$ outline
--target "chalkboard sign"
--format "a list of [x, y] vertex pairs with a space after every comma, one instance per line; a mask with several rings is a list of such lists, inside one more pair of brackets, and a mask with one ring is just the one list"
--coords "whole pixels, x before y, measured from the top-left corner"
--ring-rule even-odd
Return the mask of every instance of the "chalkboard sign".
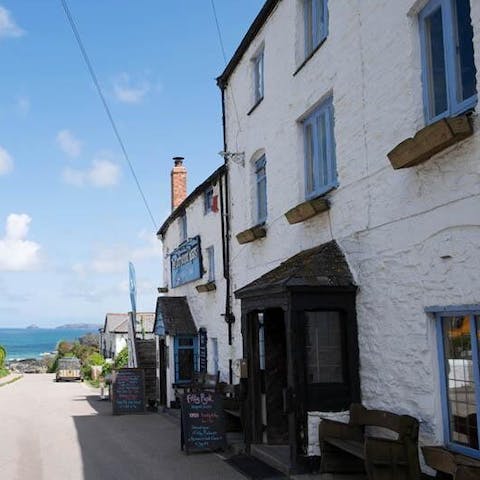
[[218, 450], [226, 448], [225, 421], [222, 395], [211, 392], [200, 391], [193, 393], [186, 393], [182, 396], [181, 405], [181, 433], [182, 437], [181, 442], [182, 449], [185, 448], [186, 453]]
[[112, 407], [114, 415], [127, 414], [132, 414], [145, 413], [145, 389], [144, 370], [137, 368], [122, 368], [116, 372], [113, 380], [112, 389]]
[[200, 328], [198, 333], [199, 341], [199, 372], [207, 372], [207, 332], [205, 328]]

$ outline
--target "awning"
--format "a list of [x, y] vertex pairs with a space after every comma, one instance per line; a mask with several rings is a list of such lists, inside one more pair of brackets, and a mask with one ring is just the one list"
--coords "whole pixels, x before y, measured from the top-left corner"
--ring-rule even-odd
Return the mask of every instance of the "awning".
[[186, 297], [181, 297], [166, 296], [162, 297], [158, 297], [156, 307], [154, 332], [158, 334], [162, 334], [162, 324], [164, 327], [164, 333], [171, 335], [193, 335], [197, 334], [197, 329], [194, 322]]
[[335, 241], [331, 241], [320, 246], [300, 252], [282, 263], [276, 268], [236, 291], [234, 296], [241, 298], [258, 295], [262, 292], [271, 291], [280, 291], [295, 287], [355, 287], [354, 281], [347, 262], [343, 253]]

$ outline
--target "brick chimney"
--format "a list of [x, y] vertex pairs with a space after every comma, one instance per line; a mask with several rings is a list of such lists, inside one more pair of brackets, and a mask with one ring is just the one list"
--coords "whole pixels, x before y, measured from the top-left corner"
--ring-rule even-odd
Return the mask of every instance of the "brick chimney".
[[183, 164], [184, 157], [173, 157], [174, 162], [174, 166], [171, 172], [171, 201], [172, 211], [176, 209], [183, 201], [187, 195], [187, 171]]

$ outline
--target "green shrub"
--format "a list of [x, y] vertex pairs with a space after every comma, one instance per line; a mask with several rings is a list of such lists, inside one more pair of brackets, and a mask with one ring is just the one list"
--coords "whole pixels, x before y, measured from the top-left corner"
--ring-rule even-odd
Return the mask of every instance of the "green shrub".
[[1, 344], [0, 346], [0, 368], [2, 368], [4, 367], [7, 353], [5, 347], [4, 348]]
[[118, 354], [115, 359], [114, 364], [116, 369], [123, 368], [128, 366], [128, 348], [124, 347]]
[[86, 363], [87, 365], [94, 366], [101, 366], [105, 363], [105, 359], [104, 358], [100, 353], [96, 352], [88, 356]]

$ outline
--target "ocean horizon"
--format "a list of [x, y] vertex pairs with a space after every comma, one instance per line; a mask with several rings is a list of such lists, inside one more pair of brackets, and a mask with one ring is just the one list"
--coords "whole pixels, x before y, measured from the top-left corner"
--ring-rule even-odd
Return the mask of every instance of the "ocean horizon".
[[88, 333], [98, 333], [98, 329], [78, 329], [70, 328], [66, 329], [52, 328], [0, 328], [0, 345], [4, 346], [7, 352], [7, 361], [35, 358], [34, 359], [41, 358], [43, 355], [54, 352], [59, 342], [63, 340], [69, 341], [73, 341]]

